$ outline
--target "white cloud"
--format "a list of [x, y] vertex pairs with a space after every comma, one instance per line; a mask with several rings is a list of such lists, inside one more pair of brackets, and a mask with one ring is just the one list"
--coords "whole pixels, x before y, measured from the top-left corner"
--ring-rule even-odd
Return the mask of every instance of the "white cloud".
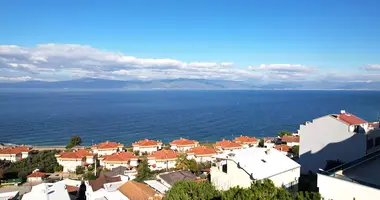
[[380, 64], [370, 64], [366, 66], [363, 68], [368, 71], [380, 71]]
[[15, 82], [26, 81], [33, 80], [33, 78], [29, 76], [17, 77], [6, 77], [0, 76], [0, 81], [11, 82]]
[[262, 64], [258, 67], [251, 66], [247, 67], [252, 70], [263, 70], [267, 71], [284, 72], [308, 72], [313, 71], [313, 68], [306, 66], [298, 64]]

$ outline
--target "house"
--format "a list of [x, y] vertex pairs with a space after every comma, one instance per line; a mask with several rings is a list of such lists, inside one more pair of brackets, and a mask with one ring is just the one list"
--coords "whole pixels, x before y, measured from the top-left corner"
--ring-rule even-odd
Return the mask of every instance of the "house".
[[229, 188], [237, 186], [245, 188], [249, 187], [253, 181], [258, 180], [268, 179], [272, 180], [275, 186], [279, 187], [283, 186], [289, 190], [294, 191], [298, 191], [298, 182], [300, 175], [300, 165], [291, 159], [275, 149], [257, 148], [248, 148], [246, 149], [234, 150], [230, 152], [215, 156], [221, 161], [217, 163], [217, 166], [213, 166], [210, 173], [211, 181], [216, 188], [220, 190], [228, 190]]
[[38, 182], [42, 182], [46, 176], [46, 173], [42, 172], [40, 172], [36, 171], [32, 173], [27, 176], [27, 181], [30, 182], [34, 182], [34, 183]]
[[72, 152], [61, 152], [60, 154], [56, 155], [57, 162], [61, 165], [63, 166], [63, 171], [66, 172], [75, 172], [77, 166], [85, 166], [89, 164], [93, 164], [95, 159], [95, 155], [90, 151], [88, 151], [84, 149], [77, 149], [79, 150], [75, 150]]
[[111, 177], [104, 174], [100, 174], [100, 176], [95, 180], [93, 180], [85, 181], [86, 189], [86, 200], [110, 199], [125, 200], [129, 200], [122, 193], [118, 191], [118, 188], [126, 182], [129, 180], [127, 179], [126, 179], [122, 176]]
[[253, 147], [257, 147], [259, 143], [259, 140], [257, 138], [253, 137], [243, 136], [241, 135], [240, 137], [236, 137], [234, 140], [234, 142], [241, 144], [243, 147], [244, 148]]
[[140, 141], [139, 141], [132, 144], [133, 150], [133, 152], [139, 152], [140, 154], [144, 153], [151, 154], [161, 149], [162, 147], [162, 142], [158, 141], [148, 140], [149, 139], [145, 139]]
[[162, 195], [152, 188], [145, 184], [134, 181], [128, 181], [119, 187], [118, 190], [119, 191], [130, 200], [159, 200], [163, 198], [163, 195]]
[[154, 152], [150, 155], [147, 157], [149, 166], [150, 166], [151, 170], [157, 170], [166, 169], [175, 168], [176, 164], [177, 156], [178, 154], [175, 152], [171, 150], [166, 150], [165, 149], [158, 151]]
[[298, 131], [300, 136], [299, 161], [302, 167], [302, 173], [317, 172], [319, 168], [324, 168], [327, 160], [336, 160], [338, 159], [344, 162], [348, 162], [372, 152], [380, 149], [380, 129], [376, 127], [376, 123], [370, 123], [352, 114], [346, 112], [343, 110], [338, 114], [331, 114], [317, 118], [311, 121], [301, 125]]
[[170, 188], [177, 182], [180, 181], [195, 181], [197, 178], [198, 177], [189, 171], [180, 170], [182, 171], [177, 171], [161, 173], [162, 174], [157, 175], [157, 180], [167, 187]]
[[186, 152], [188, 160], [189, 159], [194, 159], [198, 162], [203, 162], [212, 161], [216, 160], [212, 157], [215, 156], [217, 154], [216, 150], [213, 148], [202, 146], [198, 146], [194, 148], [193, 148]]
[[194, 140], [190, 140], [182, 138], [180, 138], [180, 139], [172, 141], [170, 144], [171, 147], [170, 148], [174, 151], [184, 152], [190, 149], [198, 146], [199, 142], [198, 142]]
[[162, 183], [160, 182], [162, 181], [154, 180], [147, 180], [143, 182], [145, 183], [150, 186], [150, 187], [154, 189], [161, 194], [165, 194], [170, 188], [166, 186]]
[[319, 192], [324, 199], [344, 200], [349, 199], [359, 199], [357, 200], [366, 199], [377, 199], [380, 195], [380, 177], [378, 170], [380, 167], [380, 151], [376, 151], [367, 155], [341, 165], [332, 169], [328, 171], [319, 171], [317, 174], [317, 184]]
[[100, 165], [103, 166], [108, 169], [112, 169], [117, 167], [122, 166], [130, 168], [137, 167], [138, 163], [138, 157], [132, 154], [134, 153], [131, 152], [119, 152], [109, 155], [105, 155], [101, 157], [98, 158], [100, 162]]
[[14, 147], [9, 147], [1, 149], [0, 150], [0, 160], [8, 160], [12, 162], [16, 162], [17, 161], [28, 157], [29, 156], [32, 149], [31, 147], [23, 146], [18, 146]]
[[286, 143], [286, 145], [291, 146], [291, 147], [297, 145], [299, 146], [300, 137], [298, 136], [294, 136], [284, 135], [283, 137], [282, 135], [281, 141], [284, 143]]
[[222, 141], [218, 142], [216, 142], [215, 147], [216, 148], [219, 150], [223, 151], [226, 150], [230, 150], [241, 149], [242, 147], [242, 145], [238, 143], [223, 139]]
[[263, 140], [264, 146], [264, 147], [269, 148], [273, 148], [275, 146], [276, 142], [277, 139], [275, 138], [269, 137], [265, 137], [260, 140]]
[[137, 170], [135, 168], [131, 168], [123, 166], [113, 167], [110, 171], [104, 171], [100, 172], [105, 174], [104, 175], [113, 177], [116, 176], [126, 176], [131, 180], [135, 179], [135, 178], [137, 174]]
[[117, 152], [122, 151], [122, 149], [124, 146], [124, 145], [119, 143], [106, 141], [107, 142], [105, 142], [95, 145], [92, 146], [92, 151], [93, 149], [94, 154], [98, 154], [98, 156], [109, 155], [110, 155]]
[[55, 183], [42, 183], [32, 187], [32, 189], [29, 193], [25, 193], [22, 197], [22, 200], [70, 200], [69, 194], [67, 190], [67, 188], [64, 182], [57, 182]]
[[0, 193], [0, 200], [18, 200], [19, 198], [19, 191], [13, 191], [11, 192], [6, 192]]
[[272, 148], [274, 148], [279, 151], [283, 153], [284, 155], [289, 156], [291, 155], [291, 151], [292, 147], [285, 144], [279, 144], [281, 145], [276, 145]]

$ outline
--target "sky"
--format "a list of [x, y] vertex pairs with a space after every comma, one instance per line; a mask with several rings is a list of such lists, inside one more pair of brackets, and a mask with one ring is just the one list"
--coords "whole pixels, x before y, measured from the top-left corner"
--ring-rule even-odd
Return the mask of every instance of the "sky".
[[44, 0], [26, 1], [0, 1], [0, 81], [15, 81], [38, 80], [51, 81], [75, 79], [87, 77], [122, 80], [138, 79], [142, 80], [186, 78], [217, 79], [271, 82], [280, 81], [309, 81], [332, 80], [354, 82], [380, 80], [380, 1], [376, 0], [247, 0], [190, 0], [132, 1], [72, 0], [58, 1]]

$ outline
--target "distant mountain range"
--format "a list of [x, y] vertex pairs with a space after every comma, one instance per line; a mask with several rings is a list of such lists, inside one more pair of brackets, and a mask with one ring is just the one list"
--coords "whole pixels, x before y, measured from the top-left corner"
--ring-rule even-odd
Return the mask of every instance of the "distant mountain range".
[[138, 80], [131, 81], [111, 80], [88, 78], [81, 79], [55, 82], [33, 81], [6, 83], [0, 83], [0, 88], [21, 88], [28, 89], [26, 88], [55, 89], [115, 89], [138, 90], [167, 89], [203, 89], [212, 90], [235, 89], [249, 89], [253, 90], [256, 89], [275, 90], [273, 89], [282, 90], [311, 90], [316, 89], [335, 90], [380, 90], [380, 82], [336, 82], [330, 81], [302, 82], [281, 82], [264, 84], [262, 83], [253, 83], [241, 81], [219, 80], [193, 79], [181, 79], [159, 80], [142, 81]]

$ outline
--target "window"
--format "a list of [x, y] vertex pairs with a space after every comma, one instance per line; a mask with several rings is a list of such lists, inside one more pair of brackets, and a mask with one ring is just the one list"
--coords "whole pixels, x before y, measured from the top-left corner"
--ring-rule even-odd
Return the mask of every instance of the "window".
[[225, 173], [227, 173], [227, 163], [223, 165], [222, 166], [222, 171]]
[[369, 139], [368, 141], [367, 139], [367, 150], [372, 148], [373, 146], [373, 139]]
[[375, 140], [375, 146], [379, 146], [380, 144], [380, 137], [376, 137]]

